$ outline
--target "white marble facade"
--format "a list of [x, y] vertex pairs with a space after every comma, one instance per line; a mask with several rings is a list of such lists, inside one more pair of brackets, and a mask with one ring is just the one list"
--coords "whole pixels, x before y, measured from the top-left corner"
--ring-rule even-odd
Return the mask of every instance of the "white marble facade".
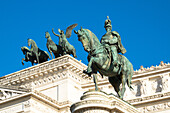
[[[94, 90], [94, 86], [93, 79], [81, 72], [88, 67], [72, 57], [68, 55], [48, 61], [19, 71], [2, 77], [0, 79], [0, 113], [23, 113], [21, 112], [28, 113], [41, 113], [45, 112], [56, 113], [70, 113], [70, 106], [75, 103], [78, 102], [85, 91]], [[170, 64], [161, 62], [159, 66], [153, 66], [146, 68], [142, 66], [139, 70], [134, 71], [134, 74], [132, 80], [132, 86], [134, 90], [129, 90], [127, 87], [124, 99], [137, 108], [140, 112], [147, 113], [166, 113], [170, 112], [170, 82], [169, 78], [170, 74]], [[100, 90], [105, 92], [110, 93], [116, 94], [114, 90], [108, 81], [106, 77], [102, 78], [98, 73], [98, 85]]]

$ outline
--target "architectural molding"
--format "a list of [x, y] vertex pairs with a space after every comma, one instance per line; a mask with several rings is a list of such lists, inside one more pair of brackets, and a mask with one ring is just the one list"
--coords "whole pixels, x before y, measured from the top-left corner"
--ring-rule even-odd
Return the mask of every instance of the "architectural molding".
[[91, 113], [99, 111], [102, 111], [104, 113], [110, 113], [114, 112], [123, 113], [139, 113], [137, 109], [134, 107], [125, 102], [118, 98], [112, 95], [109, 95], [104, 92], [98, 91], [88, 91], [86, 92], [85, 92], [81, 98], [81, 101], [78, 102], [73, 104], [70, 109], [72, 113], [80, 113], [80, 110], [82, 113], [86, 113], [87, 110], [88, 112]]

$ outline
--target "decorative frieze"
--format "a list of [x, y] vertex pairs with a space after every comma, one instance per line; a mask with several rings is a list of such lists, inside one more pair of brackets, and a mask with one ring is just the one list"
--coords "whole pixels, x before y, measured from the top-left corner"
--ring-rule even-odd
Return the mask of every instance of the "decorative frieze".
[[[7, 75], [0, 79], [0, 84], [3, 85], [8, 85], [6, 84], [12, 85], [16, 85], [17, 87], [17, 83], [19, 85], [23, 84], [22, 85], [29, 81], [30, 82], [31, 82], [38, 79], [39, 78], [46, 76], [47, 76], [50, 78], [47, 78], [50, 80], [44, 80], [44, 84], [45, 83], [48, 81], [54, 81], [54, 79], [57, 79], [64, 78], [65, 74], [63, 72], [67, 71], [68, 70], [72, 70], [72, 72], [76, 74], [73, 74], [81, 77], [78, 79], [90, 80], [83, 76], [86, 75], [82, 73], [84, 68], [86, 68], [86, 66], [80, 62], [68, 55], [66, 55], [49, 61], [48, 61], [41, 64], [36, 65], [26, 69], [16, 72], [12, 74]], [[51, 78], [50, 75], [54, 76], [56, 77]], [[61, 75], [58, 74], [62, 73], [61, 74]], [[34, 85], [36, 84], [35, 82]]]
[[169, 98], [170, 100], [170, 92], [165, 92], [167, 93], [162, 93], [149, 96], [141, 97], [139, 99], [139, 97], [135, 99], [131, 99], [126, 101], [129, 103], [130, 103], [134, 105], [142, 103], [145, 103], [147, 101], [151, 101], [149, 102], [157, 100], [161, 100], [165, 98]]
[[[151, 112], [151, 113], [164, 111], [169, 110], [170, 110], [170, 102], [164, 102], [166, 103], [161, 103], [153, 105], [153, 104], [139, 108], [137, 109], [142, 113], [147, 113]], [[168, 113], [169, 113], [169, 111], [165, 112]]]

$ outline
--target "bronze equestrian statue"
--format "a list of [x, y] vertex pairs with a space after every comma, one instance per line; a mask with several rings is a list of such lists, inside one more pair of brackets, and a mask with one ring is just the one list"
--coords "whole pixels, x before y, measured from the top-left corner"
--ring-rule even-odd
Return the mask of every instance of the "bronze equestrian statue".
[[72, 54], [74, 58], [78, 57], [76, 55], [76, 50], [73, 45], [70, 44], [67, 39], [68, 38], [71, 36], [72, 29], [76, 27], [77, 25], [78, 24], [74, 24], [72, 25], [68, 27], [67, 26], [66, 33], [65, 35], [64, 32], [65, 31], [58, 29], [58, 31], [60, 34], [60, 35], [55, 33], [53, 30], [52, 28], [52, 30], [53, 34], [59, 37], [59, 44], [62, 48], [63, 52], [63, 55], [70, 54], [68, 55]]
[[[84, 70], [84, 73], [89, 74], [87, 75], [91, 76], [91, 74], [99, 72], [102, 75], [100, 76], [106, 75], [104, 76], [108, 76], [109, 81], [114, 88], [117, 93], [119, 97], [119, 98], [123, 99], [124, 94], [126, 89], [125, 86], [126, 82], [128, 86], [128, 87], [132, 89], [131, 85], [131, 81], [133, 74], [133, 67], [129, 60], [124, 56], [117, 53], [121, 52], [123, 53], [127, 52], [126, 51], [120, 42], [120, 37], [117, 32], [113, 32], [110, 30], [112, 29], [107, 27], [111, 25], [111, 22], [109, 19], [110, 22], [106, 22], [108, 21], [108, 18], [105, 23], [105, 27], [107, 32], [103, 37], [102, 36], [101, 43], [100, 42], [94, 33], [93, 34], [90, 30], [81, 28], [81, 29], [77, 31], [73, 31], [77, 34], [78, 38], [78, 39], [82, 44], [83, 46], [85, 51], [89, 53], [88, 57], [88, 61], [89, 61], [87, 70]], [[122, 83], [122, 88], [120, 88], [120, 86]], [[116, 46], [116, 47], [117, 48], [113, 47], [111, 46]], [[121, 48], [117, 47], [117, 46], [121, 46], [119, 47]], [[117, 55], [115, 58], [115, 54]]]
[[55, 57], [56, 58], [62, 55], [63, 55], [62, 47], [59, 45], [55, 44], [51, 38], [50, 34], [48, 33], [50, 32], [45, 32], [45, 38], [47, 38], [47, 42], [46, 45], [48, 49], [48, 50], [50, 53], [52, 57], [53, 60], [53, 58], [52, 51]]
[[[23, 53], [25, 56], [25, 58], [22, 58], [22, 64], [24, 65], [23, 61], [29, 62], [27, 61], [29, 61], [33, 64], [31, 65], [42, 63], [46, 61], [49, 61], [47, 60], [51, 58], [50, 57], [49, 54], [45, 51], [42, 50], [38, 48], [34, 40], [30, 39], [28, 39], [28, 45], [30, 46], [31, 44], [31, 49], [30, 49], [25, 46], [21, 47], [21, 49]], [[38, 50], [36, 54], [35, 54], [34, 50], [38, 49], [36, 50]], [[38, 59], [37, 56], [36, 55], [38, 55]], [[37, 49], [32, 49], [35, 48]]]

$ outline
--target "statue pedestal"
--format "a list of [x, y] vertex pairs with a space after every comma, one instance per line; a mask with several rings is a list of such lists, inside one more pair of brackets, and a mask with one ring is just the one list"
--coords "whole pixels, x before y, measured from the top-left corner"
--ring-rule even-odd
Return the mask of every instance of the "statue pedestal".
[[89, 91], [85, 92], [81, 98], [81, 101], [76, 103], [72, 105], [70, 109], [72, 113], [139, 113], [139, 112], [136, 108], [120, 99], [112, 95], [109, 95], [104, 92], [98, 91]]

